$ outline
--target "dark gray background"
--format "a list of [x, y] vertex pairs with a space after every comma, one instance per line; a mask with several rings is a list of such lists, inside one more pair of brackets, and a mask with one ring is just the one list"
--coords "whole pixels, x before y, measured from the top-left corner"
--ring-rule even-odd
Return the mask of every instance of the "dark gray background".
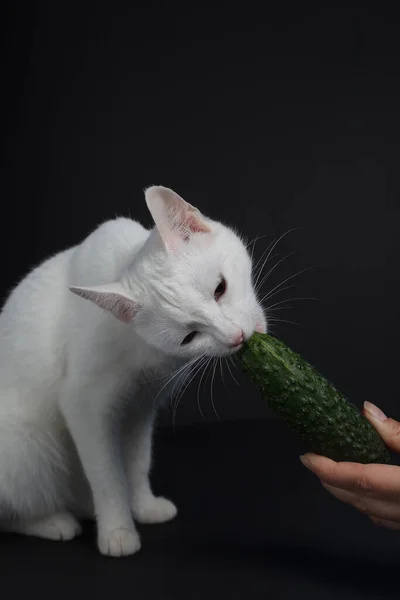
[[[294, 288], [273, 297], [273, 301], [305, 296], [317, 299], [287, 303], [294, 308], [277, 312], [276, 316], [299, 324], [275, 323], [274, 332], [319, 368], [359, 405], [367, 398], [380, 404], [383, 409], [398, 417], [398, 281], [400, 189], [399, 176], [400, 105], [398, 27], [395, 17], [381, 9], [325, 6], [309, 13], [304, 7], [275, 9], [261, 5], [258, 11], [221, 5], [218, 11], [201, 5], [128, 7], [118, 3], [6, 2], [2, 4], [3, 45], [3, 136], [0, 251], [2, 256], [1, 297], [38, 261], [84, 238], [101, 220], [127, 214], [150, 225], [141, 189], [156, 182], [173, 188], [208, 215], [239, 227], [249, 239], [261, 233], [277, 236], [294, 227], [301, 228], [287, 235], [277, 248], [279, 254], [270, 265], [289, 252], [294, 254], [274, 270], [264, 287], [266, 292], [296, 272], [313, 265], [313, 269], [293, 278]], [[221, 420], [272, 416], [253, 388], [239, 374], [240, 389], [225, 370], [226, 390], [217, 369], [214, 388], [214, 402]], [[179, 405], [177, 423], [200, 419], [194, 383]], [[205, 419], [216, 419], [210, 401], [210, 377], [200, 393]], [[259, 240], [255, 253], [258, 258], [273, 237]]]

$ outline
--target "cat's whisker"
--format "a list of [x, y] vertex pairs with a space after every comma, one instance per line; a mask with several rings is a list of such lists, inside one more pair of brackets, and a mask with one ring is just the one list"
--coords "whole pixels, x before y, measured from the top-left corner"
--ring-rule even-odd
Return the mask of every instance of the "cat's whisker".
[[210, 358], [207, 363], [207, 364], [204, 369], [200, 379], [197, 391], [197, 403], [200, 414], [204, 421], [205, 419], [205, 418], [201, 408], [200, 399], [200, 394], [201, 384], [203, 380], [205, 373], [206, 375], [207, 368], [211, 360], [211, 358]]
[[272, 323], [276, 322], [280, 322], [284, 323], [293, 324], [298, 326], [302, 326], [297, 322], [296, 322], [289, 320], [274, 318], [273, 318], [268, 321]]
[[187, 369], [182, 371], [180, 375], [176, 380], [171, 391], [170, 397], [171, 401], [171, 406], [172, 412], [174, 409], [175, 388], [177, 390], [176, 395], [178, 396], [180, 392], [188, 377], [192, 371], [200, 362], [200, 357]]
[[[208, 380], [209, 377], [212, 371], [212, 362], [214, 357], [211, 357], [209, 363], [210, 361], [211, 366], [210, 370], [208, 372], [204, 383], [204, 387], [206, 387]], [[207, 365], [207, 369], [208, 367], [210, 365]]]
[[[173, 426], [175, 432], [175, 427], [176, 413], [179, 401], [181, 396], [184, 392], [190, 383], [195, 377], [197, 372], [201, 368], [202, 362], [198, 361], [192, 372], [192, 376], [187, 372], [182, 375], [172, 391], [171, 396], [171, 406]], [[178, 386], [178, 388], [175, 397], [175, 387]]]
[[[182, 365], [176, 370], [172, 372], [173, 373], [169, 372], [168, 373], [148, 380], [149, 382], [154, 383], [154, 382], [166, 380], [175, 375], [181, 370], [185, 369], [191, 361], [187, 362], [186, 362]], [[193, 361], [197, 360], [198, 356], [197, 358], [192, 359]]]
[[204, 385], [203, 388], [205, 392], [207, 384], [210, 375], [212, 372], [213, 362], [213, 358], [215, 358], [211, 356], [205, 368], [206, 373], [207, 371], [206, 377], [204, 381]]
[[153, 405], [152, 409], [154, 413], [156, 407], [158, 398], [164, 389], [176, 378], [176, 380], [171, 393], [171, 408], [172, 404], [173, 392], [177, 384], [181, 379], [181, 378], [186, 376], [186, 372], [190, 372], [190, 371], [195, 365], [204, 355], [204, 352], [202, 356], [196, 357], [190, 361], [189, 361], [180, 367], [175, 371], [173, 373], [166, 376], [167, 380], [163, 386], [159, 390], [153, 401]]
[[245, 246], [246, 249], [250, 247], [249, 246], [253, 244], [255, 245], [259, 240], [270, 236], [274, 234], [258, 234], [248, 242]]
[[166, 382], [161, 388], [158, 392], [153, 402], [153, 406], [155, 405], [157, 400], [159, 396], [168, 384], [182, 371], [194, 364], [198, 359], [198, 357], [196, 357], [196, 358], [181, 366], [175, 371], [172, 374], [170, 373], [158, 379], [166, 379], [164, 378], [167, 377], [167, 381]]
[[[281, 305], [287, 302], [297, 301], [310, 300], [316, 300], [316, 298], [312, 297], [297, 297], [295, 298], [291, 298], [287, 300], [282, 300], [273, 304], [269, 306], [264, 307], [267, 311], [272, 309], [277, 306]], [[289, 307], [281, 307], [282, 310]], [[276, 309], [276, 310], [280, 310], [281, 309]]]
[[269, 294], [265, 294], [264, 298], [258, 301], [261, 303], [262, 303], [262, 301], [268, 298], [268, 299], [283, 292], [284, 291], [291, 289], [295, 286], [291, 285], [279, 289], [277, 290], [273, 293]]
[[316, 265], [311, 265], [313, 266], [307, 267], [305, 268], [288, 277], [279, 284], [276, 286], [261, 299], [261, 303], [262, 303], [272, 295], [272, 293], [283, 285], [288, 281], [299, 275], [312, 269]]
[[220, 418], [217, 412], [214, 401], [213, 394], [213, 386], [215, 375], [217, 364], [218, 364], [217, 359], [214, 359], [213, 371], [211, 381], [210, 389], [211, 403], [215, 414], [218, 420], [220, 420]]
[[192, 377], [190, 377], [184, 382], [182, 386], [178, 392], [175, 403], [173, 414], [173, 425], [175, 429], [175, 423], [176, 415], [178, 408], [180, 402], [187, 389], [192, 382], [207, 362], [209, 358], [203, 354], [201, 362], [197, 365], [196, 369], [193, 369], [193, 373]]
[[219, 357], [219, 362], [221, 377], [223, 384], [225, 388], [226, 390], [227, 388], [224, 378], [223, 369], [223, 362], [221, 357]]
[[254, 247], [256, 243], [260, 237], [258, 233], [256, 236], [249, 241], [245, 243], [245, 247], [246, 251], [251, 245], [253, 245], [253, 249], [251, 250], [254, 250]]
[[254, 287], [256, 288], [259, 280], [265, 267], [269, 260], [272, 260], [275, 256], [279, 256], [279, 252], [272, 255], [269, 251], [271, 244], [267, 248], [262, 254], [260, 258], [256, 263], [253, 268], [255, 282], [254, 283]]
[[[268, 262], [273, 260], [274, 258], [279, 256], [279, 253], [274, 253], [266, 259], [262, 266], [257, 270], [256, 269], [256, 273], [253, 278], [257, 281], [262, 274], [262, 273], [266, 266]], [[260, 285], [258, 283], [257, 286], [255, 284], [253, 285], [254, 289], [259, 289]]]
[[[252, 270], [255, 276], [255, 274], [260, 275], [264, 266], [260, 267], [261, 263], [263, 262], [264, 258], [269, 251], [273, 243], [273, 240], [262, 253], [261, 255], [253, 265]], [[265, 259], [264, 263], [268, 262], [268, 255]]]
[[195, 369], [193, 369], [193, 373], [192, 377], [189, 377], [187, 381], [184, 382], [182, 387], [179, 391], [179, 395], [177, 397], [173, 410], [173, 427], [175, 430], [175, 426], [176, 416], [177, 412], [180, 401], [184, 394], [187, 389], [196, 376], [203, 366], [207, 359], [207, 357], [202, 356], [203, 360], [198, 363]]
[[[240, 373], [241, 369], [238, 365], [238, 360], [236, 356], [234, 354], [231, 358], [231, 362], [233, 367], [236, 368]], [[237, 383], [239, 387], [241, 386], [239, 385], [241, 384]]]
[[[186, 365], [185, 369], [180, 370], [176, 377], [176, 379], [171, 391], [170, 396], [170, 400], [171, 410], [173, 410], [173, 401], [175, 389], [178, 386], [180, 390], [181, 383], [185, 381], [187, 376], [195, 366], [201, 358], [198, 358]], [[169, 382], [171, 384], [173, 377]]]
[[236, 366], [233, 361], [232, 357], [228, 357], [227, 359], [226, 357], [226, 364], [230, 373], [231, 376], [235, 383], [240, 387], [240, 385], [237, 381], [232, 372], [230, 367], [229, 362], [231, 362], [234, 367]]
[[279, 242], [286, 236], [290, 233], [300, 228], [298, 227], [289, 230], [282, 234], [272, 245], [269, 251], [265, 260], [262, 268], [258, 276], [254, 285], [255, 289], [256, 288], [261, 274], [268, 259]]
[[260, 239], [265, 239], [263, 238], [269, 237], [274, 234], [266, 234], [262, 235], [258, 235], [252, 240], [248, 243], [245, 245], [246, 251], [252, 244], [253, 246], [251, 252], [251, 259], [253, 262], [253, 257], [256, 244]]
[[[200, 407], [200, 394], [201, 384], [205, 375], [206, 375], [206, 377], [204, 381], [204, 389], [206, 388], [207, 382], [211, 372], [212, 372], [212, 369], [214, 357], [210, 356], [205, 366], [199, 383], [197, 396], [197, 400], [200, 413], [201, 415], [204, 420], [204, 416], [202, 411]], [[209, 368], [211, 364], [211, 368], [209, 370]]]
[[[205, 352], [203, 352], [192, 364], [189, 372], [184, 371], [175, 385], [171, 393], [171, 397], [174, 398], [174, 394], [175, 388], [178, 384], [178, 388], [176, 396], [176, 400], [180, 399], [181, 392], [184, 393], [183, 389], [186, 383], [190, 384], [190, 383], [194, 378], [199, 371], [206, 360]], [[193, 373], [193, 375], [190, 379], [190, 373]]]
[[269, 313], [273, 313], [276, 311], [284, 310], [293, 308], [293, 306], [287, 305], [288, 306], [284, 306], [276, 308], [267, 308], [266, 306], [265, 310], [268, 316]]
[[283, 262], [293, 255], [293, 252], [285, 256], [280, 259], [263, 277], [256, 288], [256, 292], [258, 292], [262, 287], [265, 282], [274, 270]]

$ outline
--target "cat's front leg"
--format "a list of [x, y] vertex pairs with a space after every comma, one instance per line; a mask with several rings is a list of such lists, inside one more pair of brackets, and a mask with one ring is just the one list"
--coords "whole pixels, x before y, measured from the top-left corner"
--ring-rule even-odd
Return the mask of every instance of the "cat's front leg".
[[177, 507], [169, 500], [161, 496], [156, 497], [152, 491], [149, 477], [151, 465], [152, 449], [153, 416], [150, 411], [146, 413], [142, 411], [131, 419], [125, 434], [125, 455], [127, 475], [130, 488], [132, 512], [136, 522], [150, 524], [166, 522], [174, 518], [177, 513]]
[[132, 554], [140, 549], [140, 539], [132, 518], [129, 491], [123, 462], [120, 421], [120, 412], [118, 408], [118, 396], [117, 391], [118, 383], [109, 378], [99, 376], [89, 385], [67, 383], [62, 391], [60, 402], [60, 406], [75, 444], [85, 473], [90, 485], [93, 496], [98, 535], [98, 548], [102, 554], [112, 556], [124, 556]]

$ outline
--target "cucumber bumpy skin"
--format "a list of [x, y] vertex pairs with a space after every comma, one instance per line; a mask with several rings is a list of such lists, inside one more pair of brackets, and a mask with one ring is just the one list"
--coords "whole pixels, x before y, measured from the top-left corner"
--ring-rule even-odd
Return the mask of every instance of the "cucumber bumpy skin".
[[282, 342], [269, 334], [254, 333], [237, 354], [242, 370], [249, 375], [255, 385], [268, 402], [272, 410], [286, 421], [289, 426], [299, 434], [309, 451], [322, 455], [337, 461], [346, 461], [362, 463], [378, 463], [389, 464], [391, 460], [390, 452], [380, 436], [359, 410], [311, 365]]

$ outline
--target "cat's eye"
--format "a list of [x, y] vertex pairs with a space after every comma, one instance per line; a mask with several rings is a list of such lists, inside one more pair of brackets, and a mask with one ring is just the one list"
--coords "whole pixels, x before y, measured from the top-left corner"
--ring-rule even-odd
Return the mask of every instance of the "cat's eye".
[[195, 331], [193, 331], [186, 336], [181, 343], [181, 345], [185, 345], [190, 343], [194, 338], [197, 334], [197, 332]]
[[225, 293], [227, 285], [224, 277], [222, 277], [219, 283], [214, 292], [214, 297], [217, 302], [221, 296]]

